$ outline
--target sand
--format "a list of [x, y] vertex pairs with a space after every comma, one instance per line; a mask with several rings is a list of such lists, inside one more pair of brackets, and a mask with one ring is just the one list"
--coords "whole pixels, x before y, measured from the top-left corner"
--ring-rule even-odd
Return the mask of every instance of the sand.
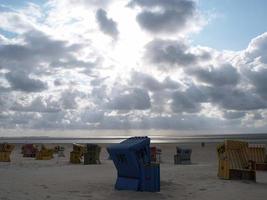
[[236, 181], [222, 180], [217, 178], [217, 161], [215, 149], [216, 144], [207, 144], [203, 149], [198, 142], [197, 144], [185, 144], [180, 146], [188, 147], [193, 149], [192, 158], [192, 165], [173, 165], [173, 155], [175, 151], [175, 144], [168, 144], [156, 145], [162, 148], [163, 153], [162, 156], [163, 163], [161, 165], [161, 192], [155, 193], [146, 192], [118, 191], [114, 190], [114, 185], [116, 178], [116, 170], [111, 160], [107, 160], [108, 154], [104, 148], [101, 153], [102, 165], [77, 165], [69, 163], [69, 152], [71, 149], [71, 145], [66, 145], [67, 149], [65, 153], [67, 157], [58, 159], [56, 156], [53, 160], [45, 161], [39, 161], [32, 158], [23, 158], [20, 152], [20, 145], [17, 145], [15, 150], [12, 154], [12, 163], [0, 163], [0, 200], [29, 200], [50, 199], [63, 200], [73, 199], [77, 200], [82, 199], [92, 200], [105, 199], [115, 200], [126, 199], [154, 200], [161, 199], [177, 199], [181, 200], [188, 199], [196, 199], [237, 200], [265, 200], [267, 197], [267, 172], [257, 172], [257, 182], [255, 183], [248, 181]]

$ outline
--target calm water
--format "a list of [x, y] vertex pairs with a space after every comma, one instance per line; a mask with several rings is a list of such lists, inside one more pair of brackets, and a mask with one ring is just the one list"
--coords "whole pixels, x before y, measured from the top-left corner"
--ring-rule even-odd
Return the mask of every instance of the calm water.
[[225, 139], [238, 139], [251, 141], [256, 142], [267, 142], [267, 133], [254, 133], [238, 134], [230, 132], [216, 133], [212, 132], [200, 131], [184, 131], [176, 132], [178, 131], [144, 130], [137, 130], [123, 131], [119, 130], [89, 131], [45, 131], [23, 130], [16, 130], [6, 131], [0, 130], [0, 142], [21, 143], [117, 143], [129, 137], [134, 136], [150, 136], [152, 143], [186, 143], [197, 142], [195, 143], [204, 142], [219, 142]]

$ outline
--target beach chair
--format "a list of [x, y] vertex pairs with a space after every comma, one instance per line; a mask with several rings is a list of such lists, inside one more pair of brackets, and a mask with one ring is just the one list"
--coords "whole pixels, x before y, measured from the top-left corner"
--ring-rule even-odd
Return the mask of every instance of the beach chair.
[[161, 163], [161, 153], [162, 153], [161, 149], [154, 146], [152, 147], [150, 147], [151, 162], [160, 163]]
[[184, 148], [176, 147], [176, 154], [174, 156], [174, 164], [191, 164], [191, 159], [192, 149]]
[[85, 150], [85, 146], [80, 144], [73, 144], [73, 151], [70, 152], [70, 163], [77, 164], [81, 163], [82, 161], [82, 159], [84, 155]]
[[256, 166], [256, 170], [267, 170], [267, 162], [266, 149], [264, 144], [249, 144], [248, 151], [249, 149], [249, 160], [250, 160], [254, 161]]
[[40, 151], [37, 151], [36, 156], [36, 160], [49, 160], [53, 159], [54, 149], [51, 148], [51, 149], [48, 148], [43, 145], [42, 144], [41, 149]]
[[64, 152], [65, 148], [66, 147], [58, 145], [54, 147], [54, 153], [58, 154], [57, 155], [57, 157], [65, 157], [65, 156]]
[[112, 145], [107, 148], [109, 154], [114, 163], [117, 170], [117, 178], [115, 186], [115, 189], [120, 190], [125, 190], [144, 191], [155, 192], [160, 191], [160, 167], [158, 163], [152, 163], [150, 155], [150, 138], [146, 137], [132, 137], [125, 140], [120, 143]]
[[11, 161], [10, 157], [11, 153], [15, 147], [15, 145], [6, 143], [2, 143], [1, 145], [0, 143], [0, 162], [9, 162]]
[[33, 144], [24, 144], [21, 149], [23, 151], [21, 152], [23, 155], [23, 157], [36, 157], [37, 152], [38, 150], [38, 146]]
[[95, 144], [87, 144], [86, 148], [86, 152], [84, 154], [84, 163], [85, 165], [92, 164], [101, 164], [100, 161], [100, 157], [101, 147], [99, 145]]
[[218, 177], [224, 179], [240, 179], [251, 180], [256, 181], [256, 177], [255, 164], [256, 163], [251, 160], [249, 160], [249, 152], [248, 143], [246, 142], [236, 141], [230, 140], [226, 140], [224, 143], [217, 146], [217, 153], [219, 162], [218, 171]]

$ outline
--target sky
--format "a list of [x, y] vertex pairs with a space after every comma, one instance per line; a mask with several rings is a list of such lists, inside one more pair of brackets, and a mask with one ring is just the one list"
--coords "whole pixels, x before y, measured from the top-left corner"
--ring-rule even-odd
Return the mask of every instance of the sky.
[[265, 8], [267, 7], [267, 2], [263, 0], [246, 1], [242, 0], [127, 0], [36, 0], [32, 1], [12, 0], [1, 0], [0, 5], [0, 129], [2, 133], [8, 130], [111, 130], [138, 130], [147, 129], [185, 131], [204, 131], [267, 132], [267, 25]]

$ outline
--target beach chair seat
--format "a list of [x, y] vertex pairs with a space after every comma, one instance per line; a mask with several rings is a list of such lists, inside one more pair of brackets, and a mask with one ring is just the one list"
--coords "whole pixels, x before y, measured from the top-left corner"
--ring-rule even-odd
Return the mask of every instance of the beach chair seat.
[[111, 145], [107, 149], [111, 159], [112, 159], [117, 170], [117, 178], [115, 186], [115, 189], [120, 190], [125, 190], [146, 191], [155, 192], [160, 191], [160, 165], [157, 163], [151, 163], [150, 148], [150, 138], [146, 137], [132, 137], [125, 140], [118, 144]]
[[218, 165], [218, 177], [222, 178], [223, 179], [240, 179], [251, 180], [255, 181], [256, 179], [255, 162], [249, 159], [248, 143], [239, 141], [226, 140], [224, 143], [217, 146], [217, 153], [219, 162]]
[[84, 163], [85, 165], [92, 164], [101, 164], [100, 160], [100, 156], [101, 148], [99, 145], [93, 144], [87, 144], [86, 152], [84, 154]]

